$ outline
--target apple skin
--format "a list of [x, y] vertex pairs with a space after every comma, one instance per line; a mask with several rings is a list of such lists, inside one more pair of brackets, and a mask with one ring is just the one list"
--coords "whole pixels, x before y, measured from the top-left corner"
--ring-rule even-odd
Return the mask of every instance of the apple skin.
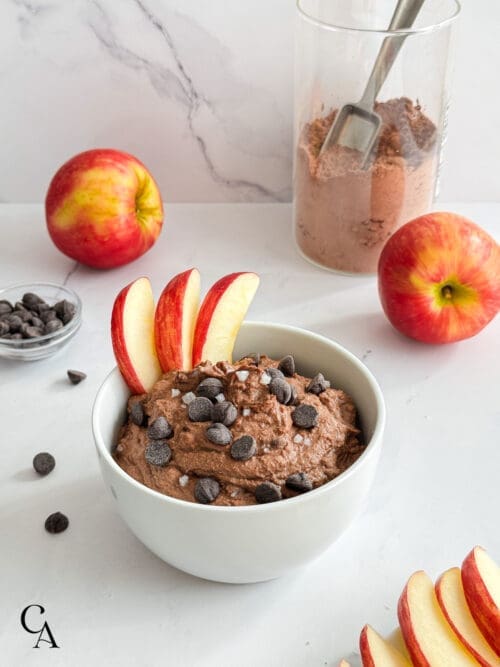
[[383, 248], [378, 265], [378, 286], [381, 303], [386, 316], [395, 328], [408, 337], [427, 343], [448, 343], [474, 336], [495, 317], [500, 308], [500, 246], [481, 228], [467, 219], [453, 213], [437, 212], [422, 216], [407, 223], [394, 233]]
[[199, 305], [200, 285], [200, 275], [197, 269], [193, 268], [177, 275], [166, 285], [158, 301], [155, 314], [155, 338], [156, 348], [161, 367], [164, 373], [173, 370], [192, 370], [192, 352], [194, 332]]
[[497, 594], [500, 594], [500, 571], [481, 547], [475, 547], [466, 557], [461, 568], [461, 575], [464, 592], [471, 614], [483, 635], [494, 651], [500, 656], [500, 610], [492, 596], [481, 571], [480, 559], [489, 561], [491, 570], [495, 569]]
[[117, 296], [114, 302], [111, 319], [111, 334], [113, 351], [121, 374], [130, 390], [134, 394], [143, 394], [150, 390], [155, 382], [161, 377], [161, 368], [158, 360], [154, 343], [154, 299], [149, 279], [141, 277], [124, 287]]
[[124, 152], [112, 149], [93, 149], [76, 155], [59, 168], [49, 186], [45, 202], [46, 222], [50, 237], [61, 252], [81, 263], [99, 269], [108, 269], [126, 264], [141, 256], [153, 245], [160, 233], [163, 222], [163, 208], [160, 193], [153, 178], [146, 168], [137, 158]]
[[411, 663], [389, 642], [385, 640], [369, 625], [365, 625], [361, 632], [360, 637], [359, 644], [363, 667], [411, 667]]

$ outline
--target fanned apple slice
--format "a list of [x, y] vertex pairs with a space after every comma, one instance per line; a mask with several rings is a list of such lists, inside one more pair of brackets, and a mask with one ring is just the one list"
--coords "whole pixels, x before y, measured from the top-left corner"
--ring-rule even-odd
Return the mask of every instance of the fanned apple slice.
[[243, 320], [258, 287], [259, 281], [257, 274], [249, 272], [228, 274], [215, 283], [208, 292], [200, 308], [195, 330], [193, 348], [193, 367], [204, 361], [210, 361], [214, 363], [220, 361], [232, 361], [232, 353], [237, 335]]
[[112, 345], [117, 363], [124, 380], [134, 394], [140, 394], [149, 391], [157, 380], [161, 377], [161, 369], [156, 352], [154, 340], [154, 315], [155, 305], [151, 285], [149, 279], [145, 277], [141, 277], [131, 283], [121, 290], [115, 300], [112, 311], [111, 324]]
[[478, 663], [458, 639], [449, 625], [439, 606], [432, 582], [425, 572], [419, 570], [411, 576], [399, 600], [398, 607], [398, 618], [402, 634], [412, 662], [415, 667], [477, 667]]
[[196, 267], [175, 276], [166, 286], [163, 291], [156, 307], [154, 329], [156, 348], [160, 364], [163, 372], [174, 370], [190, 370], [192, 366], [192, 353], [194, 332], [200, 299], [200, 275]]
[[496, 656], [494, 652], [482, 634], [474, 620], [467, 604], [462, 584], [460, 568], [456, 567], [450, 569], [443, 573], [436, 583], [435, 588], [437, 598], [440, 606], [449, 624], [459, 639], [483, 667], [500, 667], [500, 658]]
[[394, 648], [391, 643], [378, 634], [371, 626], [365, 625], [361, 632], [359, 643], [363, 667], [411, 667], [411, 663], [407, 660], [405, 656]]
[[468, 555], [463, 562], [461, 570], [461, 576], [466, 600], [472, 615], [477, 625], [492, 648], [500, 657], [500, 569], [483, 548], [476, 546]]

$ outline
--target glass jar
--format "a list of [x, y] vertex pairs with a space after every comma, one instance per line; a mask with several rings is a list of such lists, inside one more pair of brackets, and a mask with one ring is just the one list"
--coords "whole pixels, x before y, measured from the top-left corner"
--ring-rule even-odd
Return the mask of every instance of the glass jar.
[[[387, 31], [397, 0], [297, 0], [294, 165], [294, 234], [299, 249], [305, 258], [322, 267], [348, 274], [370, 274], [376, 272], [379, 255], [388, 237], [404, 223], [430, 210], [437, 188], [442, 149], [445, 139], [449, 98], [450, 60], [453, 27], [460, 10], [458, 0], [425, 0], [411, 30]], [[343, 105], [361, 100], [379, 50], [386, 38], [401, 40], [401, 48], [377, 96], [373, 109], [382, 120], [374, 145], [364, 164], [359, 151], [336, 142], [321, 148], [338, 111]]]

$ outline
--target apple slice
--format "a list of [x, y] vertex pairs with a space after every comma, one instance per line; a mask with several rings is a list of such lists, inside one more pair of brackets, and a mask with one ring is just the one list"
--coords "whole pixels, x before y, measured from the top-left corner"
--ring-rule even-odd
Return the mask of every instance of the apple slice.
[[436, 595], [440, 606], [449, 624], [452, 628], [460, 641], [464, 644], [480, 664], [484, 667], [500, 667], [500, 659], [495, 654], [481, 633], [472, 616], [466, 601], [461, 578], [460, 568], [456, 567], [448, 570], [437, 580], [435, 587]]
[[461, 575], [465, 597], [472, 615], [485, 638], [500, 657], [500, 569], [483, 548], [476, 546], [468, 555], [462, 564]]
[[361, 632], [359, 643], [363, 667], [411, 667], [411, 663], [406, 658], [403, 654], [398, 651], [387, 641], [382, 637], [369, 625], [365, 625]]
[[259, 278], [255, 273], [247, 272], [229, 274], [217, 281], [208, 292], [202, 304], [199, 312], [195, 330], [193, 348], [193, 367], [204, 361], [210, 361], [214, 363], [220, 361], [232, 361], [232, 353], [235, 341], [242, 322], [259, 285]]
[[414, 667], [468, 667], [473, 665], [477, 667], [478, 663], [462, 644], [458, 640], [445, 618], [439, 606], [432, 582], [425, 572], [419, 571], [411, 576], [399, 600], [398, 607], [398, 618], [402, 634]]
[[192, 366], [192, 352], [194, 332], [200, 299], [200, 275], [196, 267], [175, 276], [165, 287], [158, 301], [155, 314], [154, 331], [157, 354], [163, 372], [174, 370], [190, 370]]
[[161, 369], [155, 349], [154, 338], [154, 299], [149, 278], [141, 277], [123, 288], [116, 298], [113, 307], [111, 321], [111, 330], [112, 344], [116, 360], [121, 373], [130, 390], [135, 394], [140, 394], [150, 390], [155, 382], [161, 377]]

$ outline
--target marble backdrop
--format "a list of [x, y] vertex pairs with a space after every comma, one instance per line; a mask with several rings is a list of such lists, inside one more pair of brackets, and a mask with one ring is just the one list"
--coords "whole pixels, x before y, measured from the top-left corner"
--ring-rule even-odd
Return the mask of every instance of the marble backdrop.
[[[41, 201], [54, 170], [71, 155], [94, 146], [110, 146], [128, 150], [142, 159], [154, 173], [166, 201], [285, 201], [291, 198], [293, 30], [295, 0], [66, 0], [0, 0], [0, 201]], [[450, 114], [450, 130], [441, 193], [445, 199], [494, 199], [499, 194], [492, 161], [500, 146], [498, 137], [488, 125], [497, 121], [498, 86], [491, 90], [492, 106], [480, 106], [483, 120], [471, 135], [470, 113], [471, 89], [477, 100], [478, 86], [487, 86], [498, 46], [497, 35], [500, 3], [489, 0], [476, 0], [468, 6], [461, 39], [467, 50], [459, 48], [455, 89], [459, 99]], [[478, 51], [471, 47], [471, 29], [488, 56], [478, 68]], [[477, 167], [471, 174], [464, 167], [463, 156]], [[484, 23], [484, 11], [489, 8], [490, 21]]]

